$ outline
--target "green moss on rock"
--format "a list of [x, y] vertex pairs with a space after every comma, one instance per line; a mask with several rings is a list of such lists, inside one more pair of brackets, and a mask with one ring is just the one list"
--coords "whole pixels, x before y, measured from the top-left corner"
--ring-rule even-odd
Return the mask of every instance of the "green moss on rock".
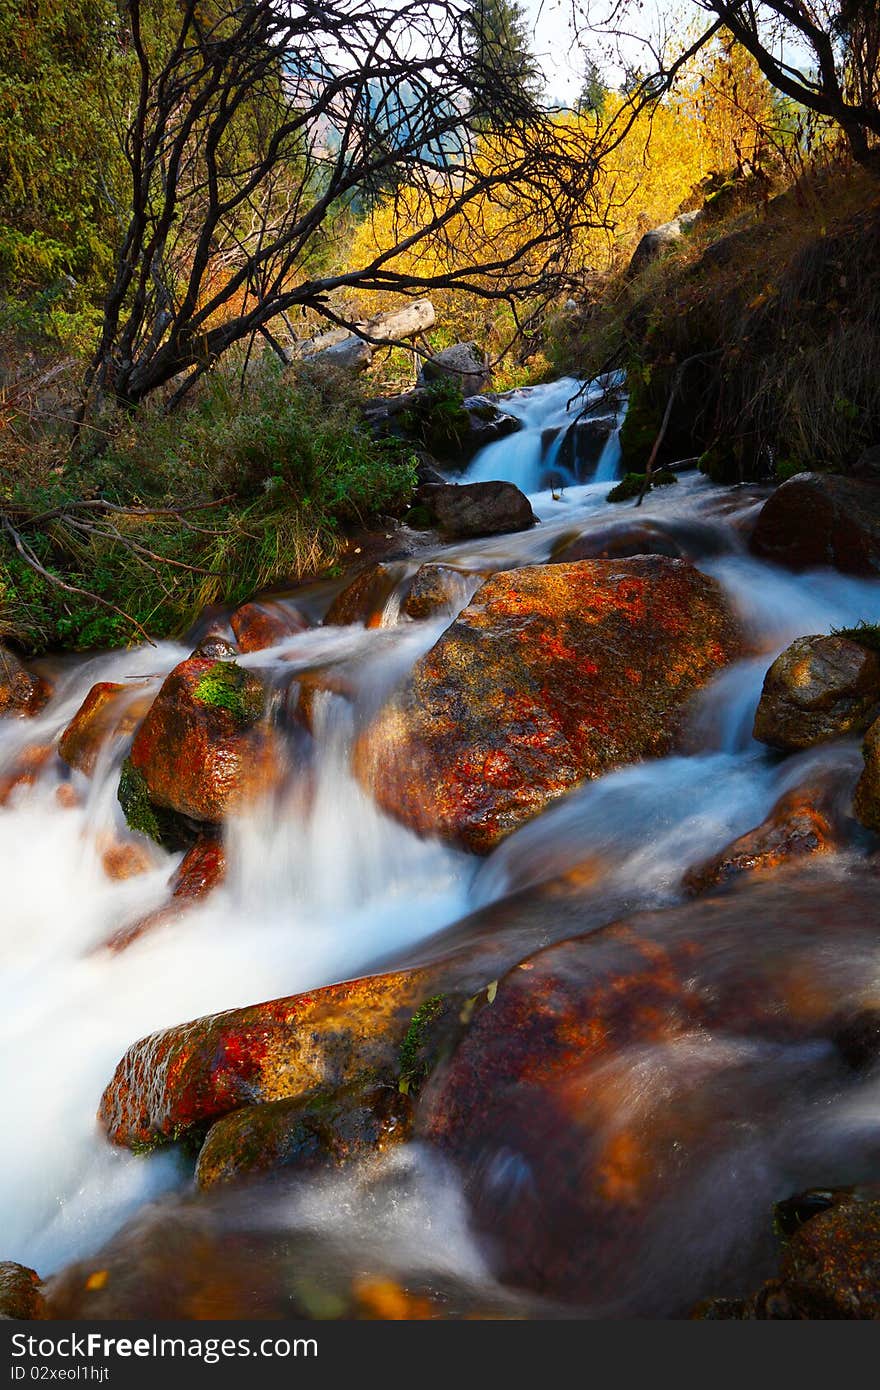
[[175, 850], [186, 847], [192, 843], [193, 837], [180, 817], [173, 812], [157, 806], [151, 801], [145, 776], [127, 758], [121, 766], [117, 795], [127, 824], [131, 830], [145, 835], [166, 849]]
[[240, 727], [249, 727], [261, 718], [265, 709], [265, 694], [261, 683], [248, 672], [233, 662], [217, 661], [194, 686], [193, 695], [201, 703], [226, 710]]
[[651, 478], [647, 485], [644, 473], [627, 473], [624, 477], [608, 494], [607, 501], [614, 503], [628, 500], [639, 495], [643, 490], [648, 491], [655, 487], [671, 485], [678, 482], [676, 475], [670, 469], [661, 469], [651, 474]]
[[432, 1026], [444, 1013], [444, 995], [436, 995], [425, 1000], [415, 1012], [400, 1048], [399, 1090], [405, 1095], [419, 1086], [431, 1069], [425, 1047]]

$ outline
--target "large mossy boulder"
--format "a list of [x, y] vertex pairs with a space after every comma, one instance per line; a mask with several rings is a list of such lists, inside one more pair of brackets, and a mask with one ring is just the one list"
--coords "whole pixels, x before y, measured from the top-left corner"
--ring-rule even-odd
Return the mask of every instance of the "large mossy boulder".
[[495, 574], [486, 582], [357, 741], [354, 758], [356, 773], [386, 811], [421, 834], [433, 835], [483, 853], [568, 790], [615, 767], [667, 752], [674, 744], [685, 704], [691, 695], [740, 652], [740, 634], [718, 586], [687, 563], [659, 557], [536, 566]]
[[785, 751], [801, 750], [839, 737], [864, 733], [876, 715], [880, 701], [880, 659], [876, 653], [860, 643], [844, 636], [831, 634], [801, 637], [794, 642], [772, 663], [766, 674], [754, 724], [754, 737], [761, 742]]
[[200, 824], [218, 824], [247, 798], [261, 794], [275, 785], [280, 769], [277, 750], [265, 721], [269, 694], [259, 674], [232, 663], [197, 657], [182, 662], [169, 674], [135, 735], [120, 783], [120, 799], [131, 827], [168, 842], [172, 816]]
[[825, 473], [801, 473], [783, 483], [764, 504], [750, 542], [752, 553], [777, 564], [796, 570], [825, 566], [856, 575], [880, 575], [880, 483]]

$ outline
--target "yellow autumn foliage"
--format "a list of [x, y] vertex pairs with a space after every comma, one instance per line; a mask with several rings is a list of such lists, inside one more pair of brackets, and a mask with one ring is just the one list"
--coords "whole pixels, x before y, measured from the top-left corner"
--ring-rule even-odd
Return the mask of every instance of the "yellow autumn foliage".
[[[594, 114], [565, 113], [557, 123], [561, 145], [587, 159], [597, 147], [605, 150], [580, 227], [573, 229], [567, 244], [568, 268], [573, 279], [611, 270], [630, 254], [637, 239], [648, 228], [669, 221], [694, 194], [706, 175], [746, 168], [760, 156], [765, 130], [773, 118], [770, 89], [749, 55], [720, 42], [697, 58], [682, 76], [675, 93], [633, 118], [625, 97], [609, 93], [599, 124]], [[548, 252], [544, 246], [529, 250], [529, 239], [550, 214], [538, 190], [500, 185], [452, 218], [438, 235], [405, 244], [407, 237], [456, 197], [456, 188], [437, 183], [430, 187], [404, 188], [377, 207], [356, 229], [349, 255], [350, 266], [360, 266], [398, 246], [391, 264], [399, 274], [459, 276], [495, 255], [503, 261], [521, 251], [521, 261], [504, 272], [508, 285], [516, 286], [518, 268], [530, 275]], [[476, 339], [497, 354], [514, 324], [508, 307], [453, 288], [431, 291], [443, 340]], [[491, 137], [485, 137], [473, 158], [481, 167], [492, 169], [500, 155]], [[392, 289], [363, 296], [372, 313], [400, 301]], [[487, 287], [498, 282], [486, 276]]]

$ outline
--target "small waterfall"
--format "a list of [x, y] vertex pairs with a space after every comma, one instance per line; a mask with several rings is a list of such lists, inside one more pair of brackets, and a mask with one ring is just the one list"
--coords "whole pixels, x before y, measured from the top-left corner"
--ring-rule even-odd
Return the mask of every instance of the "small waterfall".
[[[623, 374], [614, 374], [588, 385], [574, 378], [563, 378], [548, 386], [524, 389], [501, 398], [499, 405], [523, 423], [520, 432], [485, 447], [475, 458], [466, 473], [467, 482], [498, 480], [511, 482], [528, 494], [579, 484], [586, 481], [607, 482], [616, 478], [620, 459], [619, 432], [623, 416], [622, 396]], [[588, 458], [581, 459], [585, 441], [578, 441], [581, 430], [586, 434], [592, 425]]]

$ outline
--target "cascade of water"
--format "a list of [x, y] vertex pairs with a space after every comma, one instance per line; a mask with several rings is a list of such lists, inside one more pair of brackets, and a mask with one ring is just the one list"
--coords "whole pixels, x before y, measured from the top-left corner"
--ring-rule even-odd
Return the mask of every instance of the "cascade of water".
[[[316, 628], [242, 660], [289, 680], [301, 671], [344, 664], [353, 690], [350, 701], [328, 693], [315, 698], [311, 763], [281, 796], [234, 819], [227, 828], [228, 878], [205, 902], [116, 955], [101, 948], [112, 933], [167, 901], [167, 880], [178, 859], [155, 849], [148, 871], [116, 883], [101, 868], [101, 838], [124, 833], [115, 791], [123, 744], [106, 748], [91, 779], [73, 774], [78, 805], [59, 804], [53, 766], [0, 809], [0, 851], [4, 888], [0, 1030], [0, 1088], [8, 1121], [0, 1158], [0, 1257], [24, 1260], [45, 1272], [95, 1247], [136, 1205], [188, 1178], [175, 1155], [138, 1159], [107, 1147], [93, 1121], [102, 1088], [126, 1046], [147, 1032], [216, 1010], [275, 997], [354, 975], [382, 955], [419, 945], [470, 910], [555, 879], [588, 862], [595, 867], [594, 891], [605, 920], [625, 907], [668, 904], [679, 893], [682, 871], [760, 821], [781, 793], [818, 768], [855, 769], [858, 750], [847, 742], [779, 765], [750, 739], [751, 723], [763, 676], [772, 657], [797, 635], [880, 617], [880, 585], [827, 572], [794, 576], [746, 556], [736, 526], [755, 501], [749, 492], [731, 494], [729, 512], [719, 512], [717, 489], [695, 475], [647, 498], [638, 518], [680, 538], [698, 535], [706, 553], [699, 566], [717, 578], [741, 613], [759, 652], [721, 674], [695, 703], [689, 744], [693, 752], [621, 770], [575, 792], [508, 840], [484, 863], [417, 837], [385, 818], [356, 784], [348, 767], [354, 728], [437, 638], [488, 571], [546, 561], [563, 538], [618, 523], [632, 511], [606, 505], [607, 480], [617, 469], [616, 436], [612, 433], [592, 483], [535, 498], [542, 525], [524, 533], [438, 548], [418, 560], [442, 558], [462, 574], [460, 590], [446, 615], [419, 624], [401, 616], [399, 589], [388, 602], [380, 627]], [[168, 642], [70, 664], [39, 718], [0, 724], [0, 772], [12, 765], [26, 745], [53, 743], [97, 680], [160, 681], [187, 651]], [[534, 493], [558, 449], [578, 383], [568, 380], [512, 397], [505, 405], [523, 421], [523, 431], [481, 452], [468, 477], [503, 477]], [[330, 1221], [341, 1189], [325, 1184], [297, 1198], [297, 1220]], [[717, 1045], [680, 1051], [681, 1067], [725, 1068], [731, 1060]], [[483, 1267], [462, 1233], [464, 1220], [443, 1176], [444, 1201], [454, 1214], [463, 1263], [478, 1275]], [[741, 1135], [722, 1161], [762, 1166], [764, 1150]], [[767, 1064], [768, 1087], [796, 1072], [804, 1059], [774, 1054]], [[849, 1098], [862, 1136], [876, 1126], [876, 1098], [866, 1092], [859, 1103]], [[671, 1055], [639, 1062], [643, 1078], [680, 1064]], [[792, 1134], [807, 1126], [807, 1103], [788, 1123]], [[755, 1050], [743, 1042], [734, 1060], [741, 1071]], [[755, 1187], [773, 1187], [765, 1172]], [[347, 1197], [346, 1221], [357, 1224]]]

